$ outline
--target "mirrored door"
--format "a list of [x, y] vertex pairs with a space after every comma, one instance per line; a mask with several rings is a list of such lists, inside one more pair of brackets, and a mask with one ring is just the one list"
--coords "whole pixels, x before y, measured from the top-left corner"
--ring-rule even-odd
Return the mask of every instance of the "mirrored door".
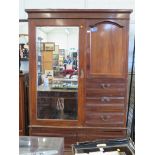
[[36, 27], [36, 46], [37, 74], [37, 119], [57, 119], [74, 120], [78, 119], [77, 113], [78, 115], [78, 81], [79, 59], [79, 27], [57, 26], [52, 26], [50, 27], [45, 26], [41, 27]]

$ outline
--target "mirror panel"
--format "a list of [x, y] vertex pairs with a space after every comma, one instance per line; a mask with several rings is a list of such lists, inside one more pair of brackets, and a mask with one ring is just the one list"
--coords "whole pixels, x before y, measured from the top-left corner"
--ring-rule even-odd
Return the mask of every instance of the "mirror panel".
[[37, 56], [36, 61], [37, 59], [37, 119], [59, 119], [76, 120], [78, 111], [78, 82], [79, 46], [79, 27], [53, 27], [47, 27], [36, 27], [36, 50]]

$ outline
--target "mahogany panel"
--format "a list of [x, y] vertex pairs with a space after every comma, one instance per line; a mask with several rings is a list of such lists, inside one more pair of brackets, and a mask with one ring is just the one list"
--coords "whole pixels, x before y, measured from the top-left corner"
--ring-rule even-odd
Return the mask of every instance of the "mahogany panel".
[[125, 33], [125, 27], [120, 25], [115, 22], [107, 21], [103, 21], [95, 24], [96, 20], [93, 25], [87, 25], [89, 26], [88, 30], [88, 49], [89, 47], [88, 53], [89, 51], [87, 60], [89, 64], [88, 78], [90, 76], [106, 76], [121, 77], [125, 77], [126, 72], [126, 66], [121, 64], [123, 64], [127, 61], [125, 48], [126, 43], [124, 39]]

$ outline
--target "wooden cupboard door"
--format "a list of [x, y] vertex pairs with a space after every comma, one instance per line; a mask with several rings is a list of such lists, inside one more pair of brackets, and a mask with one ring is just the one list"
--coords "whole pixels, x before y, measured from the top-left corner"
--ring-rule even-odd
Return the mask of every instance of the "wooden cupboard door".
[[120, 24], [114, 21], [105, 21], [97, 22], [99, 21], [95, 21], [88, 24], [87, 25], [87, 77], [98, 77], [102, 76], [107, 77], [117, 77], [121, 78], [124, 77], [127, 69], [127, 50], [126, 33], [126, 29], [125, 25]]

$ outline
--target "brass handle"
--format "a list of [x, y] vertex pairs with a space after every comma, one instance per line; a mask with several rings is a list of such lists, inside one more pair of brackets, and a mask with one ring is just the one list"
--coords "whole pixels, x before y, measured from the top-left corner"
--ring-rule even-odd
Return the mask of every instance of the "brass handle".
[[101, 118], [103, 121], [108, 121], [106, 120], [110, 119], [110, 116], [108, 116], [102, 115]]
[[102, 83], [101, 86], [103, 89], [111, 87], [111, 84], [108, 84]]
[[108, 97], [101, 97], [101, 102], [110, 102], [110, 98]]
[[84, 72], [82, 68], [80, 71], [80, 78], [84, 78]]

